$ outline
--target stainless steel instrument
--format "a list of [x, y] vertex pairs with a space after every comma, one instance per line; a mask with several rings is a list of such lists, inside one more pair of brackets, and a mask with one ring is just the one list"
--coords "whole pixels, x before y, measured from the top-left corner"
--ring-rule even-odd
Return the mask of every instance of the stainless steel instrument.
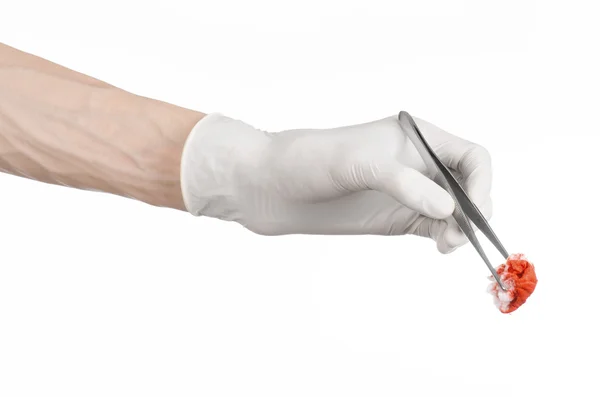
[[398, 120], [401, 127], [408, 136], [418, 151], [432, 175], [434, 181], [448, 191], [455, 201], [455, 209], [452, 216], [485, 263], [502, 290], [507, 290], [485, 253], [478, 240], [471, 222], [479, 229], [498, 250], [506, 260], [509, 254], [501, 243], [487, 221], [478, 208], [471, 200], [460, 184], [448, 168], [444, 165], [423, 136], [413, 118], [405, 111], [401, 111], [398, 116]]

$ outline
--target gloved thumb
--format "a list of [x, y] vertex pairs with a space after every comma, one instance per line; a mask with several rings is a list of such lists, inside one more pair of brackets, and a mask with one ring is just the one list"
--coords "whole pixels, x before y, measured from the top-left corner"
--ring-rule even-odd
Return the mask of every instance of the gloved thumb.
[[435, 219], [444, 219], [452, 215], [455, 207], [454, 201], [448, 192], [436, 183], [416, 170], [405, 166], [400, 163], [394, 163], [381, 166], [371, 166], [369, 172], [365, 173], [369, 175], [368, 186], [372, 189], [377, 190], [390, 196], [407, 207], [425, 216]]

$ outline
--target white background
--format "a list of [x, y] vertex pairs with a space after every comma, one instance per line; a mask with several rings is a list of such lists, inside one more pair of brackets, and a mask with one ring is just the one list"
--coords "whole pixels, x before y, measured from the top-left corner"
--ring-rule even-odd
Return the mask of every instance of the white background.
[[600, 395], [598, 296], [598, 184], [599, 26], [595, 1], [303, 1], [69, 1], [0, 0], [0, 41], [140, 94], [206, 112], [218, 111], [267, 130], [348, 125], [391, 115], [402, 109], [488, 148], [494, 158], [494, 227], [509, 251], [526, 253], [535, 265], [540, 284], [526, 304], [512, 315], [501, 315], [486, 292], [488, 271], [469, 245], [447, 256], [438, 254], [433, 242], [415, 237], [260, 237], [232, 224], [153, 207], [119, 197], [42, 184], [11, 176], [0, 175], [0, 396], [447, 396]]

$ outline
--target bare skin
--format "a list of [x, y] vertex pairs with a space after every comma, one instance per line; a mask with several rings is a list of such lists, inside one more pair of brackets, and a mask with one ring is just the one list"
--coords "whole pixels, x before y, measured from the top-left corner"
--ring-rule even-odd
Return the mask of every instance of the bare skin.
[[180, 184], [180, 163], [183, 146], [188, 134], [204, 114], [163, 102], [135, 95], [101, 81], [0, 43], [0, 171], [48, 183], [65, 185], [74, 188], [106, 192], [136, 199], [152, 205], [184, 210]]

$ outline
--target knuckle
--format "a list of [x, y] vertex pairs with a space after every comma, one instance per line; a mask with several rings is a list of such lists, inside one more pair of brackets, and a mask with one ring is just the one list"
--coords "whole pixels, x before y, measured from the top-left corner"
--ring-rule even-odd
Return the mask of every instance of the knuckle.
[[478, 144], [470, 142], [463, 150], [457, 168], [461, 170], [464, 169], [472, 168], [475, 166], [483, 165], [487, 169], [491, 169], [491, 155], [489, 151], [484, 147]]
[[469, 149], [470, 155], [476, 159], [480, 162], [484, 162], [488, 164], [491, 164], [491, 154], [488, 149], [478, 144], [472, 144], [471, 148]]
[[397, 205], [391, 208], [379, 211], [369, 219], [363, 223], [362, 230], [368, 230], [377, 235], [397, 236], [407, 234], [408, 230], [410, 227], [410, 216], [404, 207], [399, 205]]

